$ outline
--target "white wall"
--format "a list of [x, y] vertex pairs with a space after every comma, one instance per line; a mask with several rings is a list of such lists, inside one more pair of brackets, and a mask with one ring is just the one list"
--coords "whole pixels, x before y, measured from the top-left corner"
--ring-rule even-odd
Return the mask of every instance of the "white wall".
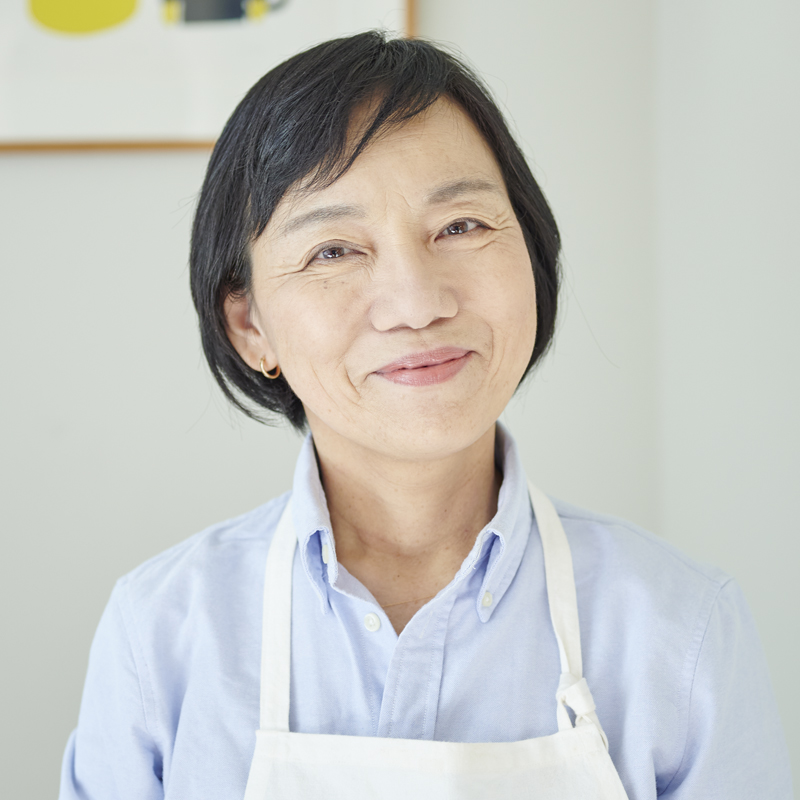
[[56, 797], [61, 756], [68, 734], [75, 725], [91, 638], [114, 581], [139, 563], [215, 521], [234, 516], [289, 488], [298, 439], [284, 430], [269, 430], [238, 418], [226, 409], [202, 363], [186, 268], [193, 198], [200, 187], [207, 156], [195, 153], [0, 156], [0, 262], [3, 276], [0, 306], [3, 393], [0, 522], [3, 545], [0, 560], [0, 682], [3, 706], [0, 715], [0, 796], [35, 800]]
[[800, 496], [800, 311], [800, 238], [800, 5], [790, 0], [665, 0], [659, 4], [657, 109], [658, 220], [659, 422], [661, 527], [663, 534], [696, 557], [715, 562], [740, 580], [761, 632], [794, 761], [795, 783], [800, 775], [800, 686], [796, 678], [800, 654], [800, 530], [797, 507]]
[[[532, 478], [549, 491], [577, 503], [629, 517], [738, 575], [756, 613], [788, 724], [800, 711], [788, 665], [797, 663], [796, 582], [797, 545], [790, 512], [799, 474], [795, 374], [798, 316], [791, 307], [799, 266], [791, 225], [797, 218], [797, 54], [796, 5], [767, 0], [754, 20], [740, 7], [703, 1], [527, 3], [495, 0], [488, 19], [486, 3], [420, 0], [422, 33], [457, 43], [485, 74], [510, 111], [558, 218], [565, 239], [565, 312], [554, 351], [527, 391], [507, 413]], [[250, 508], [289, 487], [297, 440], [289, 431], [262, 429], [227, 412], [202, 363], [188, 289], [186, 261], [192, 206], [206, 162], [202, 153], [0, 155], [0, 324], [2, 357], [0, 626], [2, 631], [0, 761], [4, 797], [53, 798], [61, 754], [76, 717], [91, 637], [114, 580], [146, 558], [213, 522]]]

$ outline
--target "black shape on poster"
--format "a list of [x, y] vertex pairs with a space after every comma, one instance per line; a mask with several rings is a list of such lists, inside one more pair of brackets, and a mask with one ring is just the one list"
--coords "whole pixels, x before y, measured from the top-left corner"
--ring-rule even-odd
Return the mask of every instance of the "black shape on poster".
[[[241, 19], [249, 15], [245, 0], [183, 0], [183, 22], [196, 22]], [[286, 4], [287, 0], [269, 0], [264, 3], [264, 11], [276, 10]]]

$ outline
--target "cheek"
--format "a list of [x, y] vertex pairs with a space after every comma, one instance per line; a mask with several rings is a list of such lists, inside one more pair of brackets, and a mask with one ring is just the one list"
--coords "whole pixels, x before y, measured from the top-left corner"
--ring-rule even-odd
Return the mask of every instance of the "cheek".
[[353, 292], [342, 286], [322, 280], [293, 290], [287, 287], [276, 294], [268, 312], [277, 355], [289, 382], [302, 399], [303, 388], [318, 376], [340, 368], [354, 334], [353, 327], [358, 315], [354, 313], [356, 304]]
[[484, 273], [485, 278], [479, 287], [479, 296], [490, 302], [496, 334], [507, 340], [510, 347], [517, 345], [522, 349], [532, 350], [536, 331], [536, 294], [532, 267], [527, 249], [522, 243], [505, 248], [497, 253], [497, 257]]
[[517, 289], [508, 299], [508, 319], [504, 331], [507, 337], [505, 344], [509, 365], [514, 383], [518, 382], [527, 366], [534, 348], [537, 326], [536, 302], [533, 276], [531, 271], [524, 279], [519, 281], [515, 284]]
[[536, 289], [532, 267], [529, 263], [525, 269], [521, 290], [518, 296], [520, 301], [519, 306], [519, 312], [522, 320], [528, 333], [529, 343], [529, 350], [532, 351], [538, 325], [536, 299]]

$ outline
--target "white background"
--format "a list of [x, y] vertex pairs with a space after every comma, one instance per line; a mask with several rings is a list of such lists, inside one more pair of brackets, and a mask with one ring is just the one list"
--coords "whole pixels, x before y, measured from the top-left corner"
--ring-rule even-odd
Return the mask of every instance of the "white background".
[[[558, 218], [565, 240], [563, 314], [554, 350], [528, 389], [506, 414], [532, 479], [556, 496], [644, 524], [694, 556], [722, 566], [742, 584], [761, 632], [798, 774], [800, 701], [796, 679], [799, 633], [797, 486], [800, 475], [798, 347], [800, 340], [800, 246], [796, 232], [800, 212], [800, 7], [789, 0], [654, 0], [546, 2], [422, 0], [420, 32], [456, 44], [484, 73], [511, 115]], [[61, 753], [76, 718], [91, 637], [115, 579], [145, 559], [209, 524], [251, 508], [289, 487], [298, 440], [289, 431], [260, 428], [229, 413], [202, 364], [186, 269], [189, 225], [207, 156], [193, 152], [0, 156], [2, 432], [0, 601], [1, 771], [4, 796], [40, 800], [55, 797]]]

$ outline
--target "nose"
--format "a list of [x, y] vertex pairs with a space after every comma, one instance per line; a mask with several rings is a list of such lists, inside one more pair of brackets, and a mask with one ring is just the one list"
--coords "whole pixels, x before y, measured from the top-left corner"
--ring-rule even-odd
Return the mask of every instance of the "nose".
[[373, 278], [374, 297], [371, 307], [371, 321], [374, 328], [381, 332], [400, 328], [422, 329], [438, 320], [454, 317], [458, 311], [458, 302], [452, 269], [422, 246], [414, 248], [407, 245], [382, 253]]

